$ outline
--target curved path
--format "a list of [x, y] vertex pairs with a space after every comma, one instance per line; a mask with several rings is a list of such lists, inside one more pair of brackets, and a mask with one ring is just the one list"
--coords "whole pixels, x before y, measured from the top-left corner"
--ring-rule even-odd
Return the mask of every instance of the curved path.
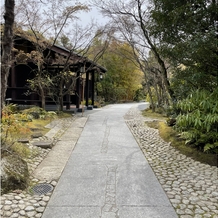
[[133, 105], [138, 106], [138, 104], [118, 104], [107, 107], [95, 113], [90, 113], [82, 133], [67, 163], [42, 217], [45, 218], [93, 218], [143, 218], [147, 217], [152, 218], [176, 218], [177, 216], [171, 204], [149, 165], [125, 121], [124, 116]]

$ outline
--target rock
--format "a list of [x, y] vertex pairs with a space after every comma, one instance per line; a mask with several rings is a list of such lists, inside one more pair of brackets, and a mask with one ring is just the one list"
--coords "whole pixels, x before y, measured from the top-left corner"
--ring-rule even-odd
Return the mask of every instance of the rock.
[[38, 141], [31, 143], [35, 146], [40, 147], [45, 149], [52, 148], [53, 144], [53, 141]]
[[29, 175], [27, 163], [17, 155], [11, 154], [12, 155], [4, 156], [1, 160], [1, 191], [2, 193], [6, 193], [11, 190], [21, 189], [22, 190], [28, 187], [29, 179]]
[[37, 132], [33, 134], [30, 136], [33, 138], [38, 138], [43, 136], [44, 135], [40, 132]]
[[170, 126], [174, 126], [176, 123], [176, 119], [174, 118], [169, 118], [167, 121], [167, 125]]
[[23, 143], [29, 143], [29, 139], [25, 138], [22, 138], [18, 140], [18, 142]]

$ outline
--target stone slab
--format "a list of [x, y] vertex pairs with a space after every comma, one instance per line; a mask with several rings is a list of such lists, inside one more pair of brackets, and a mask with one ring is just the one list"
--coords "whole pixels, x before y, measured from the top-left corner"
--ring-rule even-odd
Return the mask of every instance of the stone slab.
[[53, 141], [36, 141], [31, 143], [34, 144], [32, 145], [46, 149], [51, 148], [52, 148], [53, 144]]

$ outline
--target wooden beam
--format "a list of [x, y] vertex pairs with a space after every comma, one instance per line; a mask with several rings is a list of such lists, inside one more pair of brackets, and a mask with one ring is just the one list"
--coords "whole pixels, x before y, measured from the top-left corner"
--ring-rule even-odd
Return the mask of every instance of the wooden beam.
[[86, 72], [86, 81], [85, 92], [86, 106], [88, 106], [89, 94], [89, 72]]
[[91, 84], [91, 88], [92, 92], [91, 93], [92, 97], [91, 95], [92, 104], [94, 107], [94, 102], [95, 88], [94, 90], [95, 84], [95, 74], [96, 73], [92, 72]]
[[80, 72], [77, 72], [76, 88], [76, 108], [80, 109], [78, 108], [80, 108], [81, 98], [81, 93], [80, 88], [81, 90], [80, 77]]

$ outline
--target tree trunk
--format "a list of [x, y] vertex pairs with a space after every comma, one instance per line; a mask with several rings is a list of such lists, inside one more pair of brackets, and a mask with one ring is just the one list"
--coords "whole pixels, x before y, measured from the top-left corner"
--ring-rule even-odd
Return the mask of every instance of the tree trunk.
[[150, 85], [146, 85], [148, 86], [148, 92], [150, 100], [151, 108], [152, 108], [152, 112], [155, 112], [155, 107], [152, 95], [152, 91], [151, 90]]
[[169, 94], [172, 100], [174, 93], [170, 86], [169, 80], [168, 79], [167, 70], [165, 64], [160, 55], [156, 47], [152, 41], [147, 30], [146, 29], [146, 25], [144, 24], [143, 17], [141, 9], [141, 6], [139, 6], [138, 11], [139, 16], [140, 20], [139, 20], [141, 28], [143, 32], [143, 34], [147, 42], [157, 61], [161, 68], [161, 72], [163, 77], [164, 85], [165, 83], [166, 90]]
[[5, 9], [4, 20], [5, 18], [4, 30], [2, 40], [2, 58], [1, 63], [2, 61], [1, 74], [1, 111], [5, 103], [6, 92], [7, 88], [8, 77], [11, 66], [11, 52], [13, 44], [13, 35], [14, 15], [14, 9], [15, 1], [13, 0], [5, 0]]
[[157, 100], [157, 106], [160, 107], [161, 107], [161, 100], [160, 96], [158, 92], [158, 85], [157, 84], [153, 84], [155, 85], [153, 86], [156, 94]]
[[63, 111], [63, 95], [62, 95], [60, 96], [59, 97], [59, 111]]
[[39, 81], [39, 88], [41, 99], [41, 105], [42, 109], [46, 110], [45, 109], [45, 95], [44, 90]]

